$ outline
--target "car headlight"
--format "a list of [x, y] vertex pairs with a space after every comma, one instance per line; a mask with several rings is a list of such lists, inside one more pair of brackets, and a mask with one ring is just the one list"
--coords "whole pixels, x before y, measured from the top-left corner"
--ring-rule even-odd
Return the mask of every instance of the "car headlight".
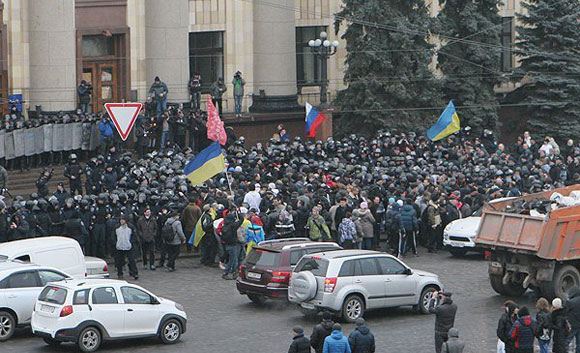
[[175, 305], [176, 309], [180, 311], [185, 312], [183, 305], [179, 304], [180, 303], [175, 303]]

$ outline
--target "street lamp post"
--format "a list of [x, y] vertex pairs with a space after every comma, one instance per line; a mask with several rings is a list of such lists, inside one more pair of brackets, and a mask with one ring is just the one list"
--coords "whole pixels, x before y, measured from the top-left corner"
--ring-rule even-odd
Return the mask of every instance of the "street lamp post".
[[311, 40], [307, 44], [312, 48], [317, 59], [321, 60], [321, 68], [320, 93], [320, 101], [321, 105], [325, 105], [327, 102], [327, 89], [328, 85], [327, 74], [327, 63], [329, 58], [336, 53], [340, 42], [336, 41], [336, 40], [332, 42], [327, 39], [328, 35], [324, 31], [320, 33], [320, 38]]

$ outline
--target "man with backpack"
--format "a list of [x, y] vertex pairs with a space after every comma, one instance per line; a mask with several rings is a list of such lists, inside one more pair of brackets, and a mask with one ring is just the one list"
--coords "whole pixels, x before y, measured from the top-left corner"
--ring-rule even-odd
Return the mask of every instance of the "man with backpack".
[[231, 212], [225, 217], [221, 237], [223, 243], [229, 260], [222, 276], [223, 279], [230, 280], [234, 280], [238, 265], [240, 252], [241, 252], [241, 245], [237, 235], [238, 231], [244, 220], [244, 218], [239, 216], [236, 212]]
[[179, 255], [181, 244], [184, 244], [186, 239], [183, 230], [181, 222], [179, 219], [179, 212], [173, 210], [165, 223], [162, 230], [162, 236], [167, 248], [168, 257], [167, 272], [175, 272], [175, 261]]
[[534, 339], [536, 334], [537, 328], [536, 322], [531, 316], [527, 307], [523, 306], [518, 310], [518, 318], [515, 322], [510, 332], [510, 336], [514, 342], [515, 352], [518, 353], [534, 353]]

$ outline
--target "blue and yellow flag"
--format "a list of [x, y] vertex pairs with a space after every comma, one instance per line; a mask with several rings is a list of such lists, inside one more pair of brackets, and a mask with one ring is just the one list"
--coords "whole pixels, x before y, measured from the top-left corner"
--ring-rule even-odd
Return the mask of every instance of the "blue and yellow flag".
[[215, 142], [200, 152], [195, 158], [188, 162], [184, 168], [184, 173], [193, 185], [200, 185], [217, 174], [223, 171], [225, 167], [225, 161], [219, 142]]
[[454, 105], [451, 100], [437, 121], [432, 127], [427, 130], [427, 137], [433, 141], [437, 141], [442, 139], [460, 130], [460, 120]]

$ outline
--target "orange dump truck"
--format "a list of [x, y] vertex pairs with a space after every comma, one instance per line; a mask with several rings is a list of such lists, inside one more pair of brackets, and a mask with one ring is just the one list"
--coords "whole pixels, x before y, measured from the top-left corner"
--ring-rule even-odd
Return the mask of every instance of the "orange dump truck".
[[[572, 286], [580, 286], [580, 204], [569, 201], [580, 195], [580, 184], [571, 186], [515, 198], [491, 204], [485, 206], [475, 242], [480, 247], [491, 252], [489, 275], [491, 285], [497, 293], [509, 296], [520, 296], [529, 288], [539, 291], [541, 295], [548, 298], [563, 297]], [[568, 206], [549, 201], [555, 192], [567, 199]], [[540, 210], [535, 209], [538, 205]]]

